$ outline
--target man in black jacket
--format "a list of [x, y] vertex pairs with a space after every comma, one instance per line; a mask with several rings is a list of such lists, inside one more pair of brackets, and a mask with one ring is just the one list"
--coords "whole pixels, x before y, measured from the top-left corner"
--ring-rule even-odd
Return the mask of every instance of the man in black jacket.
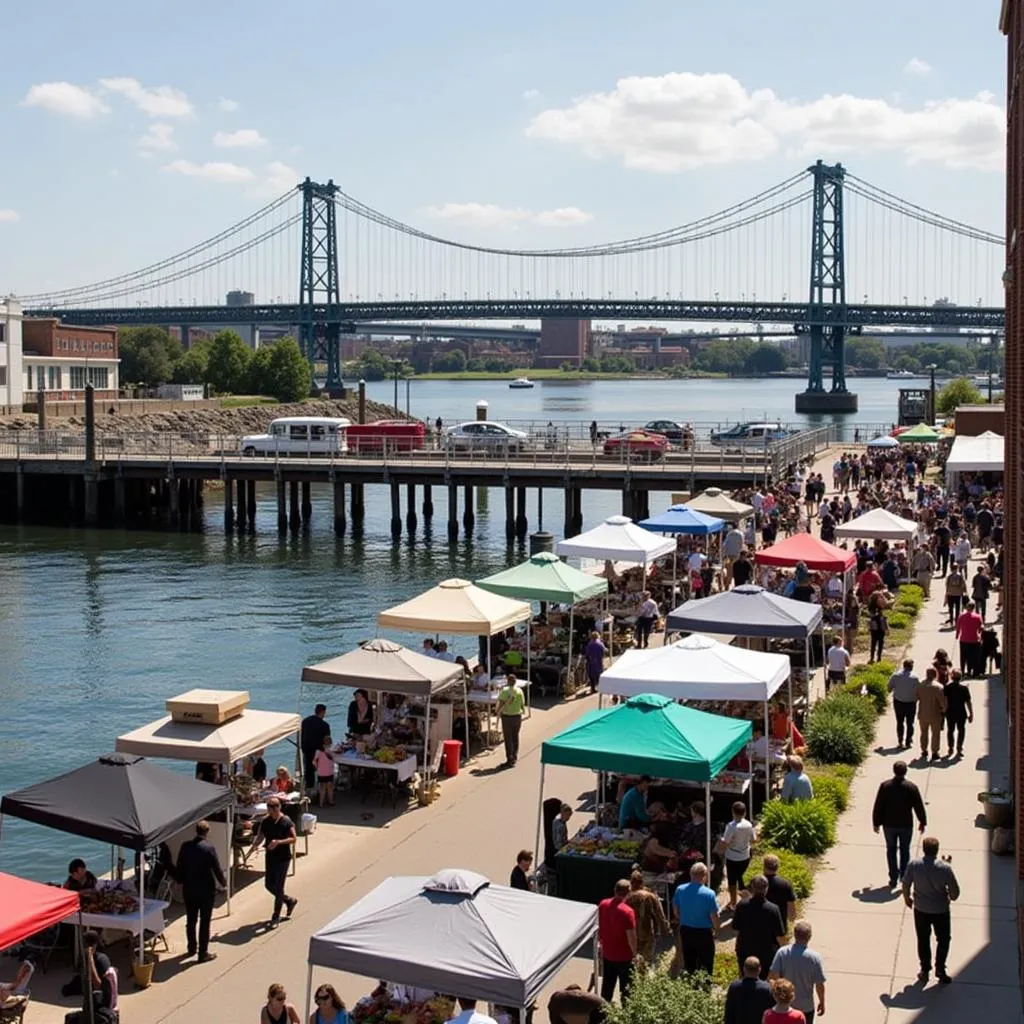
[[326, 718], [327, 706], [319, 702], [315, 707], [314, 714], [308, 716], [302, 720], [300, 734], [300, 744], [303, 757], [304, 784], [307, 789], [317, 785], [317, 779], [313, 760], [316, 753], [323, 748], [323, 740], [332, 734]]
[[208, 821], [202, 820], [195, 824], [196, 837], [183, 843], [179, 851], [176, 867], [177, 880], [181, 883], [186, 911], [186, 931], [188, 956], [198, 953], [198, 962], [204, 962], [214, 959], [215, 954], [209, 952], [210, 925], [217, 887], [226, 888], [226, 879], [216, 849], [208, 839], [210, 827]]
[[748, 957], [741, 964], [743, 977], [731, 983], [727, 991], [724, 1012], [724, 1024], [760, 1024], [765, 1012], [773, 1008], [775, 1001], [768, 983], [758, 979], [763, 967], [757, 957]]
[[[903, 879], [909, 859], [909, 852], [915, 814], [918, 821], [920, 832], [924, 832], [926, 825], [926, 811], [918, 786], [906, 778], [908, 764], [898, 760], [893, 766], [893, 777], [879, 785], [872, 813], [874, 832], [882, 830], [885, 835], [889, 888], [895, 888]], [[899, 856], [897, 863], [897, 845]]]

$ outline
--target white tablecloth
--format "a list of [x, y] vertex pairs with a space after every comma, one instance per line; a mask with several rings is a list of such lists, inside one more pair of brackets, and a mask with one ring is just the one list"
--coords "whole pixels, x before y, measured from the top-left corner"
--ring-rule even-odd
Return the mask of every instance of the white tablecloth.
[[[140, 929], [140, 917], [137, 907], [133, 912], [121, 914], [111, 913], [81, 913], [81, 925], [97, 930], [105, 929], [125, 931], [137, 936]], [[146, 931], [156, 934], [161, 934], [165, 928], [164, 911], [169, 905], [167, 901], [145, 899], [142, 925]], [[79, 916], [76, 912], [64, 919], [68, 924], [79, 924]]]
[[[496, 685], [493, 690], [479, 690], [469, 689], [467, 693], [467, 699], [469, 703], [497, 705], [500, 691], [504, 686], [504, 679], [500, 685]], [[519, 679], [518, 684], [519, 688], [526, 691], [531, 684], [529, 680]]]
[[338, 766], [345, 766], [354, 768], [375, 769], [395, 772], [398, 781], [404, 781], [410, 779], [417, 769], [418, 763], [416, 755], [410, 755], [403, 760], [388, 764], [380, 762], [371, 756], [349, 752], [342, 754], [333, 754], [333, 759]]

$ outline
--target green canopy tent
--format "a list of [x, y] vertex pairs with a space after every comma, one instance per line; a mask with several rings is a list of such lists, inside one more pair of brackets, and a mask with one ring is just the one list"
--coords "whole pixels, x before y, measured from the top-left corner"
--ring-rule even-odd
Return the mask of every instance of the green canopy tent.
[[574, 608], [576, 603], [606, 594], [608, 590], [608, 579], [587, 573], [569, 565], [552, 552], [538, 552], [522, 563], [476, 582], [480, 588], [502, 596], [524, 600], [570, 604], [569, 643], [569, 670], [571, 674], [574, 628]]
[[927, 424], [922, 422], [901, 433], [897, 436], [897, 440], [901, 443], [937, 443], [940, 438], [940, 433]]
[[[704, 783], [706, 806], [710, 809], [710, 783], [751, 739], [752, 727], [750, 722], [707, 713], [683, 706], [664, 696], [642, 693], [612, 707], [586, 713], [567, 729], [543, 743], [541, 757], [540, 799], [536, 848], [540, 848], [541, 810], [543, 800], [545, 765], [554, 764], [603, 771], [633, 772], [671, 779]], [[707, 847], [710, 851], [710, 819], [707, 815]]]

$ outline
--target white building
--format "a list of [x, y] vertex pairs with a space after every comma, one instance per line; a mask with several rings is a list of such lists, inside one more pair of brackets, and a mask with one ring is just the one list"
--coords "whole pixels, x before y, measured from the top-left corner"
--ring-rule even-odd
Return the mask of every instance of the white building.
[[15, 299], [9, 297], [0, 301], [0, 412], [20, 413], [22, 411], [24, 378], [22, 342], [22, 307]]

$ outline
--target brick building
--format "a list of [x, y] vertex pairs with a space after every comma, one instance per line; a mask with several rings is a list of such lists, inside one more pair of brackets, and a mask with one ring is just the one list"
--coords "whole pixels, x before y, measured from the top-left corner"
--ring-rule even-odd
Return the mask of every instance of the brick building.
[[1016, 809], [1016, 850], [1018, 881], [1018, 925], [1024, 950], [1024, 917], [1020, 906], [1024, 883], [1024, 762], [1021, 752], [1024, 724], [1024, 571], [1024, 258], [1024, 97], [1021, 92], [1024, 75], [1024, 0], [1003, 0], [999, 26], [1007, 37], [1007, 49], [1006, 265], [1004, 276], [1006, 306], [1005, 381], [1005, 505], [1006, 511], [1004, 561], [1004, 646], [1003, 677], [1006, 682], [1010, 704], [1010, 757]]
[[587, 354], [591, 332], [591, 321], [566, 318], [546, 318], [541, 320], [541, 336], [535, 357], [535, 365], [539, 367], [557, 367], [565, 361], [576, 367], [580, 366]]
[[51, 400], [72, 400], [84, 398], [86, 383], [92, 383], [98, 399], [117, 398], [119, 358], [116, 328], [65, 325], [56, 319], [26, 319], [22, 321], [21, 337], [24, 378], [24, 402], [35, 403], [38, 392], [45, 392]]

